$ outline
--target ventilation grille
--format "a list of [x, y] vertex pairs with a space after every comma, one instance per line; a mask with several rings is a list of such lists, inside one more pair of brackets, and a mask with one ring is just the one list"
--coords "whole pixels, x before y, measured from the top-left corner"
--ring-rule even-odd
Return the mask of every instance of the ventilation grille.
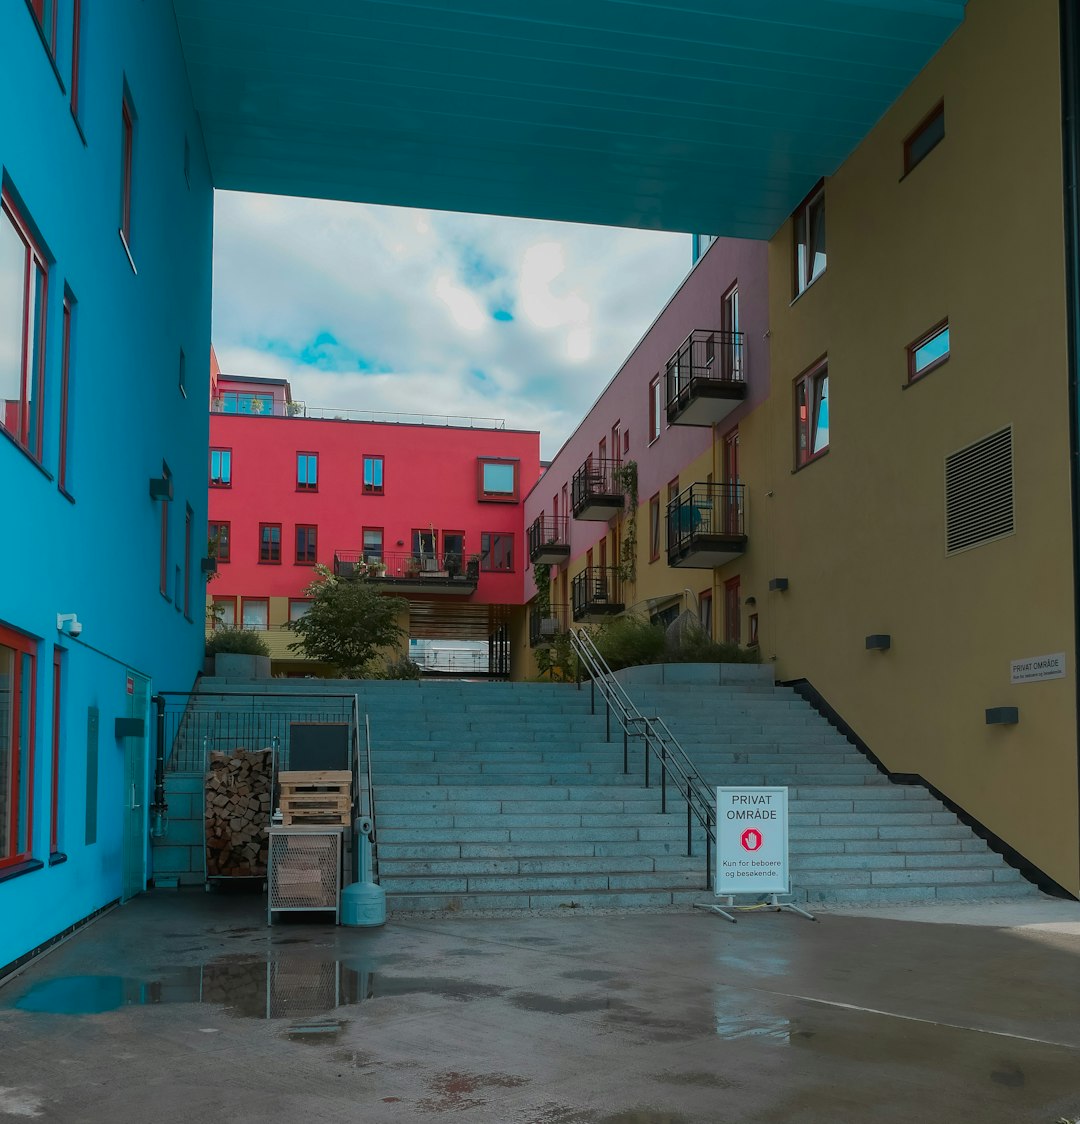
[[1012, 428], [1007, 427], [945, 457], [946, 553], [951, 554], [972, 548], [1013, 533], [1014, 527]]

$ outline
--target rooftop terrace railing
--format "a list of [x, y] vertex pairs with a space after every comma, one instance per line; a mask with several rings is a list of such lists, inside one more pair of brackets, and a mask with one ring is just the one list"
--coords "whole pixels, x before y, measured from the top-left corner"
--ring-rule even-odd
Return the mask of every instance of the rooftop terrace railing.
[[267, 396], [257, 396], [250, 393], [226, 392], [211, 400], [211, 413], [249, 417], [276, 417], [358, 421], [448, 427], [504, 430], [507, 426], [505, 418], [496, 418], [389, 411], [383, 411], [314, 407], [302, 401], [276, 401]]

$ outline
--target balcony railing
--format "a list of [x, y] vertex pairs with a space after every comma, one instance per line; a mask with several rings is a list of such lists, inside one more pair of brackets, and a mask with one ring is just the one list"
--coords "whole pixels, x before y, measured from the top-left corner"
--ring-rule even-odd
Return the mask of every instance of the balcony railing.
[[573, 517], [577, 519], [606, 521], [625, 509], [625, 492], [619, 477], [621, 461], [613, 458], [590, 458], [573, 474], [571, 488]]
[[745, 552], [747, 541], [745, 530], [745, 486], [740, 484], [718, 484], [694, 483], [669, 503], [667, 509], [668, 565], [695, 568], [713, 568], [733, 560]]
[[571, 583], [572, 617], [575, 622], [621, 613], [624, 609], [619, 573], [616, 567], [595, 567], [588, 567], [573, 578]]
[[368, 552], [340, 550], [334, 553], [334, 574], [340, 577], [359, 577], [392, 585], [448, 586], [456, 592], [466, 593], [474, 591], [479, 580], [480, 564], [477, 558], [464, 558], [460, 552]]
[[697, 330], [692, 332], [668, 362], [666, 370], [666, 408], [668, 423], [704, 426], [720, 421], [744, 399], [746, 394], [746, 377], [743, 332]]
[[529, 557], [533, 564], [559, 564], [570, 557], [569, 530], [569, 520], [566, 516], [555, 517], [542, 513], [528, 528]]
[[498, 418], [312, 407], [301, 401], [273, 401], [272, 396], [241, 392], [224, 392], [211, 399], [211, 413], [237, 416], [294, 417], [323, 420], [365, 421], [382, 423], [505, 430], [506, 419]]
[[543, 610], [534, 604], [530, 607], [529, 628], [529, 643], [532, 648], [550, 646], [558, 636], [568, 632], [570, 619], [569, 605], [552, 605]]

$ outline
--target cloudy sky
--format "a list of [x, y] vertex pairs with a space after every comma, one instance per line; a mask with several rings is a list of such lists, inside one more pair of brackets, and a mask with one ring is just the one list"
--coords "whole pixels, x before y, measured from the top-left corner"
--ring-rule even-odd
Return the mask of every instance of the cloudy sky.
[[511, 427], [541, 430], [543, 458], [552, 458], [667, 300], [690, 267], [690, 236], [223, 192], [216, 193], [213, 340], [224, 373], [289, 378], [294, 397], [318, 407], [502, 418]]

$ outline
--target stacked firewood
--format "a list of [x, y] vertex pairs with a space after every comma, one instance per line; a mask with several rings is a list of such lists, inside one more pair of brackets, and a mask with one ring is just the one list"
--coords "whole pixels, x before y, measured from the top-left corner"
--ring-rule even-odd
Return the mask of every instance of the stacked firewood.
[[265, 877], [267, 869], [268, 839], [272, 792], [272, 750], [250, 751], [235, 749], [232, 753], [216, 752], [211, 753], [205, 788], [205, 818], [207, 875], [211, 877]]

